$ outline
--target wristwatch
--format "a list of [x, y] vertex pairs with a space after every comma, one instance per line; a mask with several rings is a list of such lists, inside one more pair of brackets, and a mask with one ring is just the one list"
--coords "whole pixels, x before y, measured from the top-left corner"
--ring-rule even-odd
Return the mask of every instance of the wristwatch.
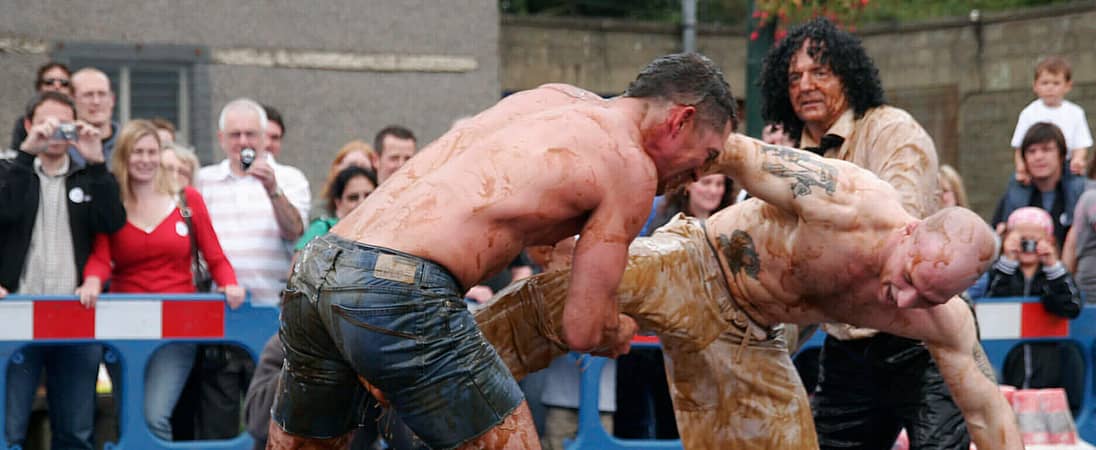
[[276, 199], [283, 196], [285, 194], [280, 186], [278, 186], [275, 191], [268, 196], [272, 199]]

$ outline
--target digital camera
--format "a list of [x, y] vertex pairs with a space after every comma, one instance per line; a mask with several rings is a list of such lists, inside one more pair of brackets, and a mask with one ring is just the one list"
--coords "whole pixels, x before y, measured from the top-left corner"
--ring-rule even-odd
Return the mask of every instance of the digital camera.
[[55, 131], [53, 138], [58, 140], [73, 141], [77, 140], [77, 135], [76, 124], [69, 122], [71, 123], [61, 123]]
[[1022, 252], [1027, 253], [1035, 253], [1037, 246], [1037, 241], [1030, 239], [1021, 239], [1021, 248]]
[[252, 148], [248, 147], [240, 150], [240, 158], [242, 169], [245, 171], [247, 171], [256, 158], [257, 152]]

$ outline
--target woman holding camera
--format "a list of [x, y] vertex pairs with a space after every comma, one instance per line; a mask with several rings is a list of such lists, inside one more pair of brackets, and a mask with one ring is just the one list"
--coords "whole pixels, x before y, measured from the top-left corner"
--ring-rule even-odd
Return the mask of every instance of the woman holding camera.
[[[94, 307], [103, 286], [109, 279], [112, 293], [195, 293], [196, 289], [192, 268], [191, 232], [195, 236], [198, 248], [206, 260], [213, 278], [223, 289], [230, 307], [236, 308], [244, 301], [245, 292], [237, 283], [234, 271], [222, 251], [203, 200], [196, 190], [188, 187], [178, 193], [170, 176], [161, 169], [161, 144], [154, 125], [144, 120], [134, 120], [123, 126], [112, 159], [112, 171], [118, 182], [128, 221], [122, 229], [110, 235], [98, 235], [84, 272], [84, 284], [76, 290], [81, 302], [88, 308]], [[173, 343], [161, 347], [150, 360], [145, 379], [145, 415], [152, 433], [163, 440], [172, 440], [170, 417], [194, 361], [197, 344]], [[184, 212], [190, 212], [190, 225], [185, 218]]]
[[[1009, 214], [1003, 239], [1001, 255], [989, 270], [967, 292], [976, 301], [982, 297], [1039, 297], [1043, 306], [1048, 313], [1068, 319], [1076, 318], [1081, 312], [1081, 298], [1072, 276], [1059, 259], [1054, 240], [1054, 229], [1051, 217], [1045, 210], [1035, 207], [1022, 207]], [[1083, 389], [1083, 359], [1077, 347], [1071, 343], [1048, 342], [1023, 343], [1009, 352], [1004, 365], [1002, 383], [1022, 388], [1064, 387], [1072, 410], [1078, 413]]]

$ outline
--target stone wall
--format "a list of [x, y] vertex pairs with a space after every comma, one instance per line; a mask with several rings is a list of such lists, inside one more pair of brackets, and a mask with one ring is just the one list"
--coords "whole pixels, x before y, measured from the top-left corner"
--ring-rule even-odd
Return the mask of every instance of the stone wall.
[[[1012, 157], [1009, 142], [1019, 111], [1035, 98], [1031, 90], [1033, 66], [1041, 56], [1058, 52], [1073, 63], [1074, 88], [1068, 99], [1088, 109], [1096, 108], [1096, 53], [1090, 50], [1096, 37], [1096, 6], [1087, 3], [982, 15], [975, 22], [969, 17], [950, 18], [898, 26], [867, 27], [859, 34], [878, 67], [890, 102], [911, 112], [936, 139], [942, 161], [955, 165], [964, 177], [973, 208], [988, 219], [1012, 172]], [[680, 32], [676, 26], [605, 21], [503, 17], [500, 41], [503, 91], [526, 89], [548, 81], [573, 83], [606, 94], [619, 93], [646, 62], [659, 55], [680, 50]], [[697, 41], [699, 50], [721, 64], [736, 94], [744, 95], [747, 38], [741, 29], [701, 26]], [[1096, 124], [1089, 111], [1090, 126]]]

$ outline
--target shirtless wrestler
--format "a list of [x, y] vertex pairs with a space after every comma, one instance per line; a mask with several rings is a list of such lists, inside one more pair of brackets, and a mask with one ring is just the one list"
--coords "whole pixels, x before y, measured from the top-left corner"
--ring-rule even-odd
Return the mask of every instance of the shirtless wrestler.
[[655, 193], [670, 179], [694, 177], [696, 168], [719, 154], [734, 122], [734, 99], [717, 66], [699, 54], [676, 54], [656, 59], [641, 72], [623, 96], [607, 100], [587, 91], [564, 85], [549, 85], [513, 95], [459, 125], [420, 152], [327, 235], [317, 239], [303, 251], [284, 293], [280, 333], [287, 353], [273, 416], [268, 449], [344, 447], [350, 429], [358, 423], [364, 384], [381, 402], [388, 401], [404, 422], [432, 448], [540, 448], [529, 412], [518, 386], [494, 349], [484, 340], [461, 297], [469, 287], [505, 266], [528, 244], [550, 244], [579, 233], [586, 237], [574, 251], [575, 273], [564, 312], [563, 341], [576, 350], [625, 353], [637, 324], [619, 313], [613, 293], [626, 265], [628, 244], [638, 234]]
[[[648, 238], [637, 239], [630, 247], [629, 262], [617, 292], [621, 312], [633, 316], [641, 329], [659, 333], [667, 356], [668, 377], [683, 445], [688, 449], [814, 449], [818, 447], [807, 397], [775, 325], [781, 323], [843, 322], [875, 328], [926, 342], [960, 408], [978, 447], [998, 449], [1022, 448], [1011, 409], [1000, 394], [977, 338], [973, 317], [965, 303], [952, 297], [973, 283], [994, 258], [994, 237], [987, 225], [971, 211], [953, 207], [919, 220], [904, 211], [897, 191], [868, 171], [845, 162], [734, 135], [727, 142], [726, 150], [710, 167], [739, 181], [756, 197], [714, 214], [706, 223], [680, 216]], [[498, 294], [496, 302], [475, 316], [483, 332], [517, 377], [545, 366], [566, 349], [557, 335], [568, 274], [581, 269], [550, 272], [517, 282]]]

